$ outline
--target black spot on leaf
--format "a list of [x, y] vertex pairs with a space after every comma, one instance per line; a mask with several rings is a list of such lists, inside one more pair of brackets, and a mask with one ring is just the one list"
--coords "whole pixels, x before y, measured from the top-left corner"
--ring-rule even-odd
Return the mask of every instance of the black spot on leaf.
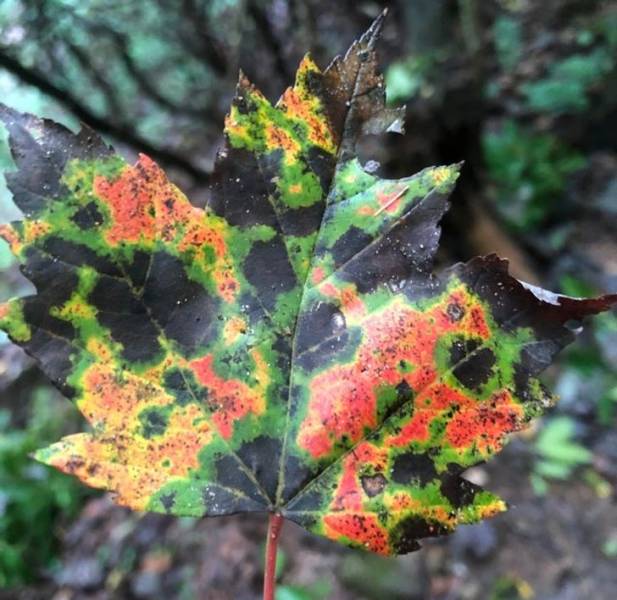
[[433, 460], [427, 455], [410, 452], [397, 456], [394, 460], [392, 467], [392, 481], [405, 485], [416, 482], [424, 486], [434, 480], [437, 476]]
[[284, 241], [279, 235], [274, 238], [266, 242], [258, 241], [253, 244], [250, 251], [243, 264], [243, 269], [245, 276], [251, 285], [255, 288], [258, 295], [265, 308], [270, 311], [274, 310], [277, 301], [281, 293], [287, 292], [295, 287], [298, 282], [288, 257]]
[[70, 219], [82, 230], [88, 230], [100, 226], [103, 222], [103, 216], [100, 212], [95, 202], [91, 202], [86, 205], [78, 209]]
[[170, 493], [162, 494], [159, 500], [164, 509], [166, 513], [170, 514], [173, 510], [175, 504], [176, 492], [172, 492]]
[[223, 455], [215, 461], [216, 475], [216, 482], [222, 486], [233, 490], [237, 490], [246, 496], [263, 505], [264, 499], [257, 489], [254, 483], [240, 466], [237, 458], [230, 455]]
[[482, 341], [478, 339], [467, 339], [461, 338], [454, 341], [450, 349], [450, 363], [453, 368], [453, 374], [462, 385], [470, 389], [477, 390], [490, 379], [496, 360], [494, 353], [490, 348], [481, 348]]
[[245, 443], [237, 450], [237, 454], [242, 461], [246, 464], [255, 475], [261, 486], [271, 499], [274, 499], [277, 490], [278, 478], [278, 468], [282, 443], [280, 438], [260, 436], [253, 440]]
[[334, 260], [335, 266], [340, 266], [373, 241], [374, 237], [358, 227], [352, 226], [334, 243], [331, 249], [332, 256]]
[[434, 537], [448, 533], [448, 529], [439, 523], [434, 521], [426, 520], [418, 516], [410, 516], [403, 519], [396, 524], [391, 533], [391, 537], [398, 553], [404, 553], [418, 549], [417, 538]]
[[173, 396], [178, 405], [184, 406], [195, 400], [197, 394], [199, 399], [205, 401], [207, 390], [198, 384], [192, 371], [184, 369], [173, 368], [165, 372], [163, 379], [165, 390]]
[[[479, 488], [473, 484], [457, 475], [445, 474], [442, 478], [440, 489], [444, 497], [447, 498], [454, 508], [458, 509], [472, 504], [475, 496]], [[457, 471], [461, 468], [457, 466]]]
[[219, 311], [220, 301], [208, 292], [204, 286], [188, 277], [185, 266], [181, 260], [165, 252], [161, 251], [153, 254], [148, 278], [145, 282], [141, 299], [143, 306], [147, 308], [152, 320], [164, 333], [166, 337], [174, 341], [186, 352], [190, 354], [198, 347], [212, 339], [216, 334], [218, 322], [216, 317]]
[[141, 426], [141, 432], [144, 437], [149, 439], [156, 436], [160, 436], [164, 434], [167, 428], [169, 417], [169, 412], [166, 408], [156, 407], [151, 407], [140, 412], [138, 416]]

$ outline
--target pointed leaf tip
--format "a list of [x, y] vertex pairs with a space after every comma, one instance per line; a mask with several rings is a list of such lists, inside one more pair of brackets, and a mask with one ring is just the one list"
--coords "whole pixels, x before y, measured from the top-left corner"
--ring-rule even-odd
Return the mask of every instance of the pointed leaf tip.
[[374, 47], [373, 46], [379, 38], [384, 24], [389, 11], [387, 6], [374, 20], [367, 31], [362, 35], [360, 39], [360, 43], [368, 43], [370, 48]]

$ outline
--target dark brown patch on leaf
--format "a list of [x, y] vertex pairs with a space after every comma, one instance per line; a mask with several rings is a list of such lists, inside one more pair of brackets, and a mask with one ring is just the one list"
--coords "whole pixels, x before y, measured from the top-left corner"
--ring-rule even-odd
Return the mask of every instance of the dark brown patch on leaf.
[[460, 305], [456, 303], [450, 303], [447, 308], [447, 312], [448, 316], [452, 322], [456, 322], [461, 320], [465, 314], [465, 309]]
[[361, 484], [364, 490], [367, 495], [372, 498], [382, 493], [387, 483], [387, 479], [381, 474], [379, 473], [372, 476], [365, 476], [361, 477]]

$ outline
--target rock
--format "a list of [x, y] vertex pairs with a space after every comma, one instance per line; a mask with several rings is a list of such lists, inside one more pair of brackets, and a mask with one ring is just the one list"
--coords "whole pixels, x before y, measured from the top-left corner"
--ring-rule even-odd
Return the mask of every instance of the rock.
[[81, 589], [91, 589], [99, 586], [103, 583], [104, 573], [102, 566], [96, 558], [76, 558], [69, 561], [60, 572], [56, 578], [58, 585]]
[[131, 581], [131, 590], [134, 596], [138, 598], [151, 598], [158, 597], [161, 590], [161, 579], [158, 573], [147, 571], [136, 574]]
[[477, 560], [484, 560], [488, 559], [498, 546], [498, 539], [496, 531], [493, 525], [487, 521], [472, 525], [460, 526], [456, 531], [452, 540], [452, 547], [455, 554], [460, 556], [465, 555]]

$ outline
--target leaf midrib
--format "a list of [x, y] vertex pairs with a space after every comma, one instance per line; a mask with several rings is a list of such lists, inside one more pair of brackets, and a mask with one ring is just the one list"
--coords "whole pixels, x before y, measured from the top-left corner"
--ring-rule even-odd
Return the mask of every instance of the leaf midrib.
[[[291, 419], [292, 385], [296, 362], [297, 342], [297, 330], [299, 318], [306, 294], [310, 288], [307, 284], [309, 275], [315, 262], [316, 258], [313, 247], [313, 253], [302, 290], [292, 334], [292, 348], [288, 381], [287, 410], [284, 432], [283, 443], [279, 465], [277, 490], [274, 502], [275, 508], [283, 508], [281, 502], [285, 484], [286, 461], [288, 453]], [[345, 149], [346, 134], [348, 130], [349, 120], [355, 106], [355, 101], [358, 96], [358, 87], [361, 81], [363, 72], [370, 61], [360, 62], [354, 80], [354, 86], [346, 113], [332, 176], [326, 196], [326, 200], [317, 236], [316, 243], [323, 226], [325, 217], [336, 178], [336, 174], [341, 160], [342, 153]], [[298, 493], [307, 487], [306, 484]]]

